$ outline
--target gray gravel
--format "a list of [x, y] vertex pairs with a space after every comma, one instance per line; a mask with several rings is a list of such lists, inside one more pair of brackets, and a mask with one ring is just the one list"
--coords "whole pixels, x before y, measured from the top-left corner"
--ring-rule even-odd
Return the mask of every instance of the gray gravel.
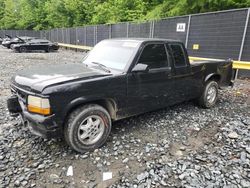
[[[67, 145], [61, 140], [46, 140], [33, 135], [29, 132], [28, 128], [22, 125], [19, 118], [10, 118], [6, 108], [6, 100], [9, 94], [9, 79], [17, 70], [24, 69], [34, 65], [41, 66], [49, 64], [80, 62], [84, 54], [68, 51], [60, 51], [56, 53], [38, 53], [16, 54], [6, 49], [0, 48], [0, 62], [1, 66], [0, 73], [0, 174], [0, 187], [136, 187], [250, 187], [250, 110], [249, 106], [250, 80], [238, 80], [235, 88], [221, 91], [218, 104], [212, 109], [202, 109], [192, 102], [189, 102], [124, 120], [119, 121], [114, 123], [110, 136], [105, 146], [90, 153], [79, 154], [69, 149]], [[102, 172], [113, 172], [112, 179], [102, 182]], [[73, 176], [66, 176], [69, 166], [73, 166]]]

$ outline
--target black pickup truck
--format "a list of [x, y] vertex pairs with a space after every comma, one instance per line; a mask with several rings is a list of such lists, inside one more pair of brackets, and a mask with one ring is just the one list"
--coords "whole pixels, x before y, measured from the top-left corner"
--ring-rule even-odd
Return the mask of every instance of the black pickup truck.
[[82, 64], [67, 64], [33, 68], [19, 72], [12, 78], [11, 89], [13, 95], [7, 100], [8, 108], [11, 114], [21, 114], [23, 119], [34, 133], [47, 138], [64, 137], [67, 143], [76, 151], [81, 152], [92, 150], [99, 147], [104, 144], [111, 130], [111, 125], [113, 121], [162, 108], [189, 100], [195, 99], [202, 107], [209, 108], [213, 107], [217, 101], [219, 88], [231, 85], [232, 65], [232, 61], [201, 61], [190, 64], [186, 49], [181, 42], [164, 39], [113, 39], [109, 40], [105, 40], [97, 44], [86, 56]]

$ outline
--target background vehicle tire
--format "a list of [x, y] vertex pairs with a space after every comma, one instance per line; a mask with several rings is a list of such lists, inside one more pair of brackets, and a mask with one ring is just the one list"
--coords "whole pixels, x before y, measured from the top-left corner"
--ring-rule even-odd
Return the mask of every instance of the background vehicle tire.
[[67, 119], [64, 130], [64, 137], [69, 146], [75, 150], [82, 153], [84, 152], [93, 150], [102, 146], [106, 141], [110, 133], [111, 129], [111, 119], [109, 113], [103, 107], [93, 104], [89, 104], [91, 105], [86, 105], [79, 108], [72, 112]]
[[51, 46], [49, 46], [47, 50], [44, 51], [47, 53], [53, 52], [53, 47]]
[[20, 47], [19, 51], [20, 53], [24, 53], [27, 52], [27, 48], [25, 47]]
[[200, 106], [202, 106], [204, 108], [209, 108], [213, 107], [216, 103], [218, 98], [218, 83], [215, 81], [212, 80], [207, 82], [204, 88], [204, 90], [201, 96], [198, 101]]

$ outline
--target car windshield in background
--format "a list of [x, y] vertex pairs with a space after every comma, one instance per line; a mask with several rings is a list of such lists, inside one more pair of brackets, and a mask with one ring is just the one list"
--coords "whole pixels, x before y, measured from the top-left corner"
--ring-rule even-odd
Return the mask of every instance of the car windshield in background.
[[103, 41], [99, 43], [90, 51], [89, 55], [85, 58], [83, 62], [84, 64], [93, 65], [97, 63], [102, 65], [108, 68], [119, 70], [124, 70], [124, 69], [131, 58], [133, 57], [139, 46], [139, 42], [135, 41], [118, 41], [113, 40], [115, 41]]
[[14, 38], [13, 41], [15, 42], [17, 42], [21, 39], [17, 38]]

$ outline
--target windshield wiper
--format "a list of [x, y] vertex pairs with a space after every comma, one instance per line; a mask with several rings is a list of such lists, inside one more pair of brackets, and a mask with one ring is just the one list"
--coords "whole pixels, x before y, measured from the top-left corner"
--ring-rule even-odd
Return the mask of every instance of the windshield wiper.
[[111, 71], [108, 69], [109, 68], [104, 65], [100, 63], [96, 62], [91, 62], [92, 64], [96, 64], [97, 65], [103, 70], [106, 72], [110, 73]]

